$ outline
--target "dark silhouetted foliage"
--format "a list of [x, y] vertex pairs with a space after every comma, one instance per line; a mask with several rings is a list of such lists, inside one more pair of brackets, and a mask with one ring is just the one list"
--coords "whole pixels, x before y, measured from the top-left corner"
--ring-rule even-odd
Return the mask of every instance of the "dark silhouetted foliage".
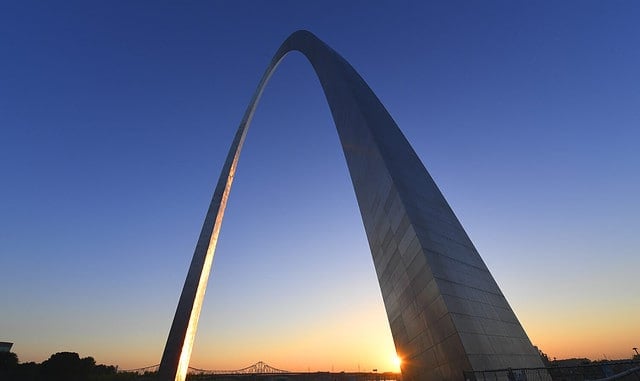
[[80, 358], [79, 354], [72, 352], [60, 352], [53, 355], [47, 360], [40, 364], [32, 362], [20, 364], [15, 353], [0, 353], [0, 381], [111, 381], [131, 379], [124, 375], [118, 374], [115, 366], [97, 365], [93, 357]]
[[40, 375], [43, 380], [52, 381], [82, 381], [87, 380], [92, 369], [95, 365], [95, 361], [93, 358], [89, 357], [81, 359], [77, 353], [73, 352], [60, 352], [53, 355], [41, 364]]
[[8, 372], [15, 370], [19, 363], [18, 358], [16, 354], [12, 352], [0, 352], [0, 374]]

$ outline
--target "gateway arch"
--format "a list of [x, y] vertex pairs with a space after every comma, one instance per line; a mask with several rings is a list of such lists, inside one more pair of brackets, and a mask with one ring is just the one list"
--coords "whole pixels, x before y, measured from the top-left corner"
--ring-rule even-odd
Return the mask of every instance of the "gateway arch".
[[291, 51], [298, 51], [307, 57], [317, 74], [330, 108], [344, 153], [368, 240], [397, 354], [402, 360], [401, 368], [404, 380], [462, 380], [464, 371], [510, 368], [543, 367], [541, 360], [504, 296], [460, 223], [416, 153], [377, 97], [349, 63], [309, 31], [297, 31], [287, 38], [271, 60], [253, 96], [236, 133], [214, 192], [187, 275], [159, 368], [159, 378], [164, 381], [183, 381], [186, 375], [200, 312], [227, 201], [246, 134], [265, 85], [281, 60]]

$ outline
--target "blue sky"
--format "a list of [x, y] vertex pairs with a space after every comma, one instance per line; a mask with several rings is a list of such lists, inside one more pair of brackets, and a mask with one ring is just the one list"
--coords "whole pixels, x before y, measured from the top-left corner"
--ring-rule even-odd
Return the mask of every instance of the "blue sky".
[[[158, 363], [205, 211], [235, 129], [263, 71], [280, 43], [296, 29], [309, 29], [344, 56], [368, 82], [413, 145], [462, 222], [534, 342], [553, 357], [628, 357], [640, 341], [638, 288], [640, 125], [640, 5], [632, 1], [348, 2], [67, 2], [63, 4], [23, 1], [0, 4], [0, 270], [0, 340], [11, 341], [22, 361], [42, 361], [55, 351], [70, 350], [128, 368]], [[267, 87], [247, 140], [223, 226], [191, 363], [202, 368], [239, 368], [260, 360], [280, 368], [350, 370], [388, 367], [393, 348], [363, 228], [331, 116], [312, 68], [300, 54], [292, 54], [283, 62]]]

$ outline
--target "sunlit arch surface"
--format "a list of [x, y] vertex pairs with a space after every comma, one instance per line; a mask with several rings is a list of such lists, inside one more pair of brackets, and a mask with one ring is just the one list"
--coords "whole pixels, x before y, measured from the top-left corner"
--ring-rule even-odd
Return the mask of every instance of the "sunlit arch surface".
[[164, 381], [185, 380], [196, 330], [222, 220], [243, 144], [258, 102], [267, 82], [281, 60], [291, 51], [299, 51], [310, 61], [319, 79], [330, 108], [341, 142], [369, 243], [396, 349], [401, 359], [404, 380], [440, 379], [445, 380], [462, 380], [464, 370], [534, 367], [542, 366], [541, 360], [469, 238], [417, 155], [386, 110], [362, 78], [341, 56], [308, 31], [296, 31], [282, 44], [268, 66], [254, 94], [237, 131], [222, 170], [200, 234], [165, 347], [159, 370], [159, 378]]

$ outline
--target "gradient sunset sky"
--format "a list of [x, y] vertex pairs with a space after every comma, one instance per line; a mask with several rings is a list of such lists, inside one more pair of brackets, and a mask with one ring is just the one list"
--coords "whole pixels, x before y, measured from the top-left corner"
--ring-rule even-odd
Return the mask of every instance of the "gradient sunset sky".
[[[21, 361], [42, 361], [58, 351], [72, 351], [124, 369], [158, 364], [206, 209], [235, 130], [265, 67], [282, 41], [296, 29], [309, 29], [345, 57], [378, 95], [430, 171], [489, 267], [534, 344], [552, 357], [629, 358], [640, 343], [640, 2], [634, 1], [387, 1], [217, 1], [183, 2], [130, 1], [2, 2], [0, 12], [0, 341], [11, 341]], [[190, 365], [207, 369], [238, 369], [261, 360], [287, 370], [393, 370], [394, 347], [356, 201], [330, 113], [312, 68], [300, 53], [289, 54], [269, 83], [248, 136], [223, 225]]]

